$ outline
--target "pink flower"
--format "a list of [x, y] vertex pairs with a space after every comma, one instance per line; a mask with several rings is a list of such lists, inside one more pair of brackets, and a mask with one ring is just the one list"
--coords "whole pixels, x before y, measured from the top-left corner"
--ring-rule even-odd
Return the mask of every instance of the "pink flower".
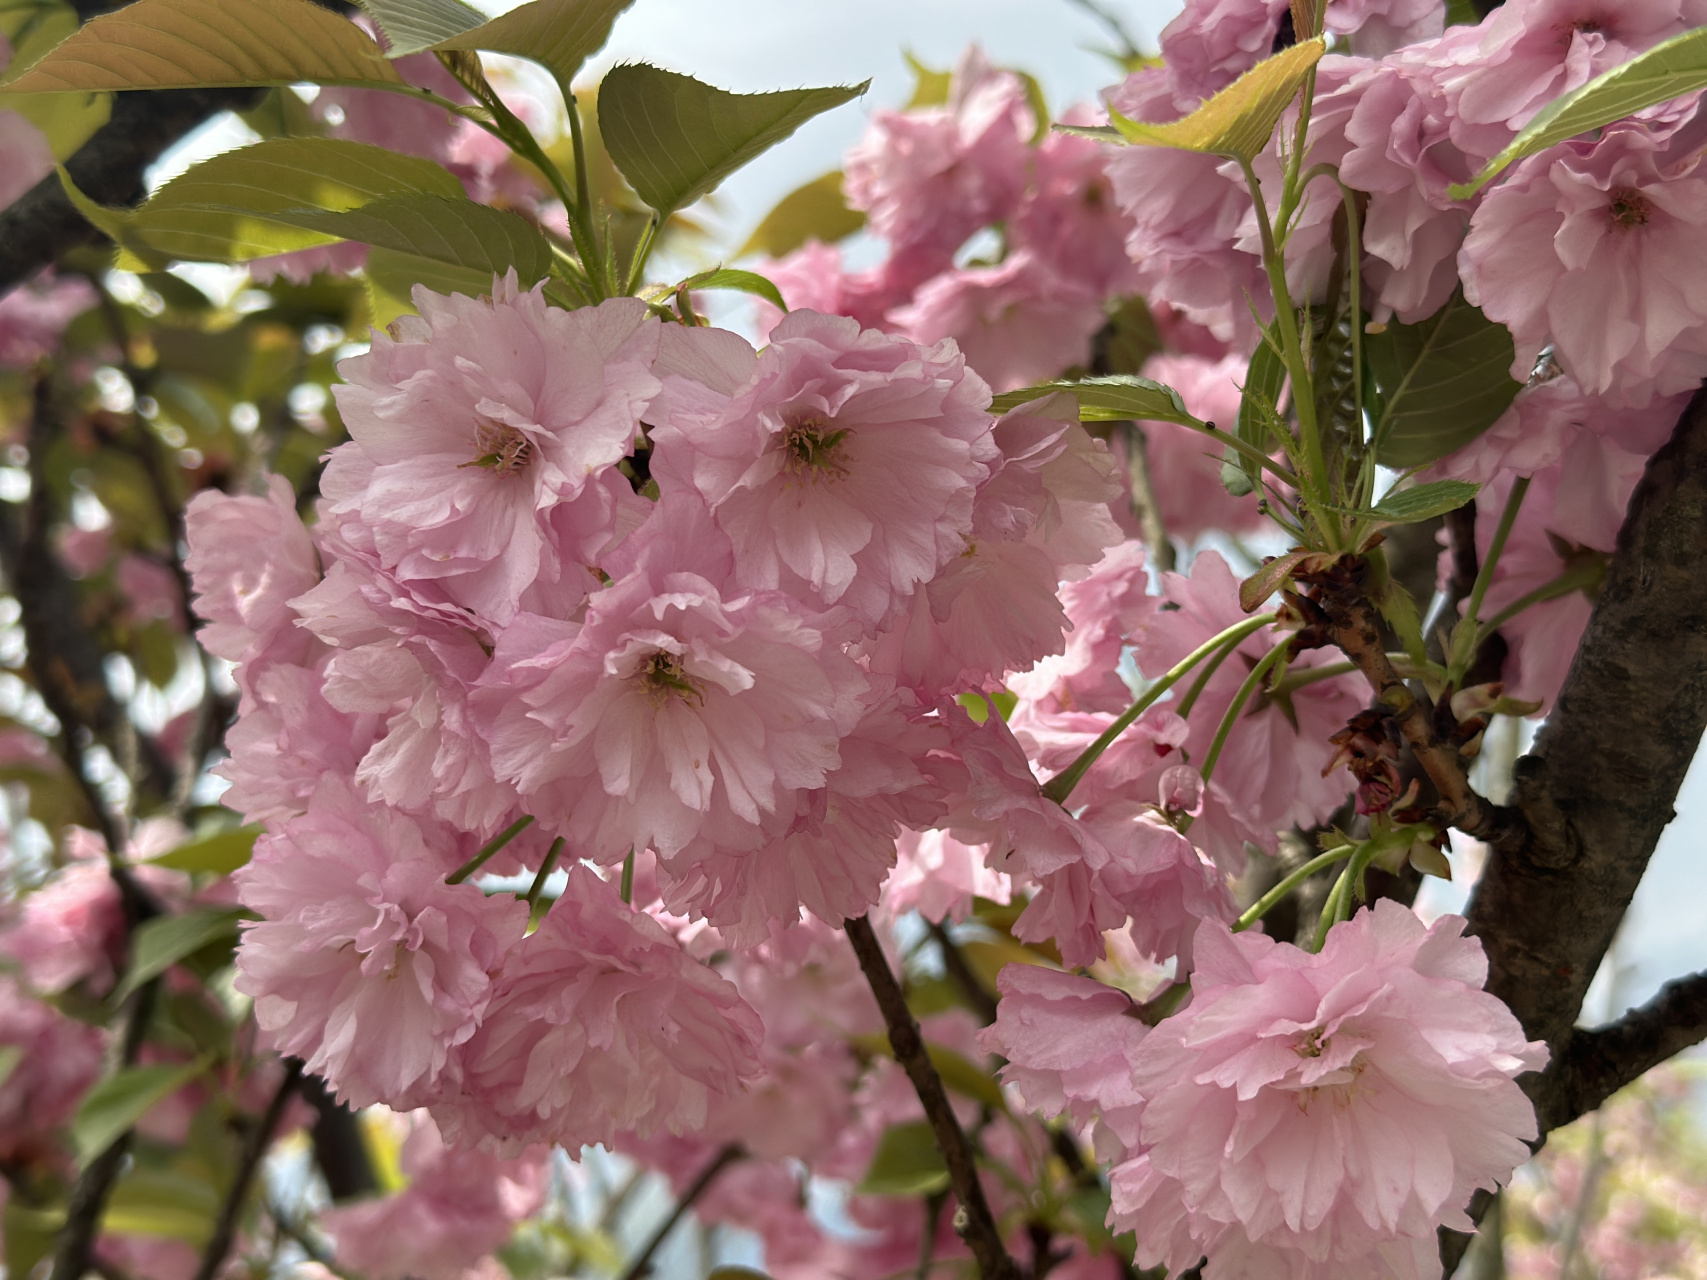
[[1487, 195], [1474, 215], [1459, 260], [1467, 297], [1511, 330], [1517, 347], [1512, 376], [1525, 381], [1542, 348], [1551, 341], [1558, 362], [1587, 393], [1636, 405], [1694, 387], [1707, 369], [1707, 264], [1695, 250], [1707, 221], [1707, 180], [1696, 173], [1698, 157], [1668, 158], [1642, 126], [1609, 126], [1599, 141], [1562, 144], [1523, 163], [1508, 180]]
[[[14, 288], [0, 300], [0, 369], [26, 369], [52, 352], [69, 322], [95, 304], [95, 294], [87, 282], [79, 278], [44, 276], [33, 282]], [[19, 162], [4, 134], [6, 117], [18, 118], [15, 113], [0, 111], [0, 153], [8, 157], [8, 178], [13, 172], [11, 166]], [[41, 173], [52, 173], [51, 159]], [[0, 197], [0, 208], [10, 202]]]
[[17, 1049], [20, 1054], [13, 1068], [0, 1083], [0, 1157], [13, 1167], [56, 1163], [65, 1147], [54, 1131], [70, 1119], [86, 1091], [103, 1074], [105, 1037], [100, 1029], [74, 1020], [24, 992], [10, 975], [0, 977], [0, 1049]]
[[1184, 1268], [1208, 1253], [1207, 1276], [1310, 1274], [1313, 1269], [1419, 1278], [1435, 1261], [1436, 1227], [1467, 1228], [1463, 1207], [1477, 1187], [1491, 1189], [1530, 1156], [1526, 1143], [1537, 1135], [1533, 1110], [1514, 1078], [1546, 1064], [1546, 1046], [1528, 1041], [1509, 1009], [1482, 990], [1488, 968], [1479, 942], [1461, 937], [1463, 918], [1448, 915], [1426, 929], [1405, 907], [1384, 899], [1333, 929], [1318, 956], [1253, 933], [1232, 934], [1219, 922], [1206, 922], [1198, 932], [1192, 1003], [1145, 1036], [1132, 1055], [1131, 1087], [1144, 1098], [1137, 1147], [1113, 1170], [1113, 1225], [1138, 1233], [1138, 1264]]
[[328, 777], [313, 795], [308, 811], [259, 841], [253, 858], [236, 876], [242, 902], [264, 918], [246, 927], [238, 956], [238, 989], [255, 998], [255, 1016], [270, 1046], [302, 1058], [353, 1106], [396, 1102], [435, 1083], [453, 1048], [473, 1035], [492, 997], [493, 977], [526, 926], [527, 907], [512, 897], [486, 895], [475, 884], [446, 885], [445, 851], [429, 849], [417, 824], [395, 811], [365, 805], [336, 777]]
[[1227, 879], [1217, 866], [1163, 818], [1153, 805], [1129, 801], [1088, 808], [1081, 819], [1111, 852], [1110, 864], [1096, 878], [1096, 889], [1121, 907], [1130, 919], [1130, 935], [1140, 955], [1158, 960], [1177, 956], [1181, 973], [1192, 969], [1192, 938], [1200, 922], [1209, 918], [1230, 924], [1239, 916]]
[[920, 287], [912, 303], [889, 314], [897, 330], [925, 344], [953, 338], [968, 362], [999, 394], [1056, 377], [1073, 367], [1085, 368], [1091, 359], [1091, 340], [1105, 323], [1102, 295], [1022, 249], [997, 266], [958, 269], [938, 274]]
[[583, 853], [602, 861], [620, 861], [631, 848], [654, 848], [669, 860], [700, 835], [715, 846], [752, 850], [763, 840], [762, 822], [795, 807], [794, 790], [817, 790], [839, 763], [838, 743], [858, 719], [866, 681], [855, 665], [804, 619], [796, 604], [775, 592], [728, 597], [695, 573], [637, 573], [596, 594], [584, 626], [524, 617], [506, 631], [474, 702], [498, 777], [513, 782], [531, 813], [574, 836]]
[[1029, 139], [1035, 127], [1023, 82], [1014, 74], [994, 69], [975, 46], [964, 53], [951, 81], [947, 103], [940, 107], [874, 112], [867, 134], [844, 158], [844, 188], [850, 207], [867, 212], [869, 230], [889, 242], [891, 270], [908, 289], [951, 265], [954, 252], [975, 230], [1006, 219], [1017, 204], [1025, 185]]
[[399, 1193], [364, 1202], [335, 1206], [321, 1215], [321, 1224], [335, 1237], [337, 1262], [373, 1280], [402, 1280], [410, 1275], [425, 1280], [459, 1280], [467, 1270], [508, 1242], [517, 1224], [538, 1211], [544, 1201], [548, 1178], [546, 1152], [537, 1148], [516, 1159], [501, 1159], [484, 1151], [448, 1149], [429, 1115], [416, 1112], [398, 1161], [410, 1184]]
[[1006, 905], [1011, 899], [1011, 878], [986, 866], [986, 847], [964, 843], [945, 831], [934, 830], [921, 832], [905, 831], [899, 836], [897, 865], [884, 890], [885, 907], [896, 917], [915, 909], [928, 921], [940, 923], [946, 919], [963, 920], [972, 912], [975, 896]]
[[1062, 584], [1059, 593], [1070, 627], [1063, 654], [1043, 658], [1030, 671], [1011, 675], [1005, 685], [1027, 706], [1041, 712], [1099, 711], [1119, 714], [1133, 699], [1132, 692], [1117, 671], [1127, 635], [1135, 631], [1153, 608], [1156, 600], [1149, 596], [1144, 546], [1129, 540], [1110, 549], [1087, 577]]
[[[1033, 181], [1008, 227], [1010, 242], [1017, 249], [1037, 258], [1059, 275], [1072, 278], [1100, 298], [1130, 292], [1134, 284], [1134, 268], [1124, 249], [1130, 226], [1117, 205], [1107, 171], [1108, 149], [1091, 139], [1052, 131], [1039, 143], [1032, 156]], [[1061, 124], [1094, 125], [1107, 123], [1106, 113], [1086, 106], [1074, 106], [1061, 113]]]
[[1175, 114], [1184, 114], [1231, 83], [1270, 54], [1286, 7], [1286, 0], [1195, 0], [1161, 30], [1160, 41], [1162, 56], [1174, 85]]
[[[0, 182], [0, 209], [7, 208], [54, 171], [55, 158], [47, 138], [35, 125], [16, 111], [4, 110], [0, 112], [0, 152], [7, 156], [7, 164]], [[0, 63], [8, 62], [11, 51], [7, 49]]]
[[[1259, 512], [1255, 495], [1235, 499], [1221, 482], [1222, 449], [1200, 433], [1174, 423], [1144, 422], [1145, 455], [1164, 528], [1170, 535], [1190, 542], [1211, 529], [1237, 534], [1266, 526], [1268, 519]], [[1144, 375], [1177, 390], [1190, 413], [1229, 431], [1237, 421], [1248, 360], [1235, 355], [1212, 361], [1189, 355], [1162, 355], [1155, 356], [1144, 366]]]
[[654, 435], [653, 471], [669, 504], [683, 491], [697, 491], [733, 544], [737, 580], [749, 587], [784, 590], [815, 609], [842, 603], [870, 627], [891, 617], [902, 601], [964, 548], [975, 490], [996, 458], [988, 413], [989, 389], [948, 342], [929, 348], [860, 327], [851, 319], [796, 310], [777, 326], [744, 385], [722, 403], [703, 398], [695, 405], [673, 398]]
[[[591, 570], [616, 533], [624, 494], [602, 478], [633, 446], [640, 414], [659, 386], [648, 370], [657, 345], [657, 328], [638, 301], [621, 298], [571, 313], [548, 306], [539, 290], [521, 292], [512, 276], [496, 282], [488, 300], [416, 291], [421, 317], [405, 316], [393, 323], [398, 337], [376, 334], [372, 351], [340, 366], [346, 381], [334, 393], [352, 440], [333, 452], [322, 483], [327, 513], [351, 545], [425, 602], [462, 610], [485, 625], [505, 626], [533, 587], [575, 600], [597, 583]], [[565, 541], [556, 535], [563, 521], [595, 533]]]
[[[901, 289], [886, 281], [884, 269], [850, 274], [844, 270], [842, 249], [811, 240], [780, 260], [763, 263], [757, 270], [776, 285], [791, 311], [808, 310], [830, 315], [843, 315], [856, 319], [863, 328], [883, 328], [888, 309], [906, 301], [912, 286]], [[756, 303], [758, 336], [766, 338], [786, 314], [762, 300]]]
[[589, 869], [579, 864], [570, 870], [567, 887], [539, 928], [507, 958], [482, 1026], [457, 1054], [455, 1075], [432, 1105], [435, 1117], [451, 1139], [506, 1153], [532, 1142], [553, 1142], [572, 1150], [633, 1130], [645, 1138], [660, 1130], [690, 1132], [704, 1123], [711, 1100], [730, 1095], [757, 1074], [762, 1024], [729, 983], [686, 955], [655, 920], [628, 907]]

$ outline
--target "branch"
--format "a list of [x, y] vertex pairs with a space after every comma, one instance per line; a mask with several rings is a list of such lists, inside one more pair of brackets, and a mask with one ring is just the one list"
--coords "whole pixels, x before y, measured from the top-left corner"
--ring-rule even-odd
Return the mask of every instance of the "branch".
[[302, 1076], [303, 1064], [300, 1059], [288, 1058], [284, 1060], [285, 1074], [266, 1111], [249, 1135], [215, 1227], [202, 1256], [194, 1280], [213, 1280], [225, 1263], [235, 1237], [237, 1226], [256, 1172], [270, 1145], [284, 1112]]
[[739, 1143], [731, 1143], [721, 1148], [678, 1199], [670, 1214], [651, 1236], [624, 1272], [621, 1280], [639, 1280], [650, 1273], [652, 1258], [684, 1215], [727, 1166], [745, 1157], [747, 1153]]
[[1604, 1027], [1574, 1031], [1542, 1076], [1540, 1126], [1545, 1133], [1598, 1108], [1607, 1098], [1654, 1067], [1707, 1038], [1707, 975], [1706, 971], [1667, 983], [1654, 999]]
[[978, 1264], [982, 1280], [1019, 1280], [1019, 1269], [1006, 1251], [977, 1174], [972, 1146], [954, 1113], [943, 1086], [925, 1048], [920, 1030], [867, 917], [845, 920], [844, 928], [885, 1020], [891, 1048], [911, 1080], [936, 1137], [967, 1224], [960, 1231]]
[[304, 1075], [300, 1085], [302, 1097], [318, 1114], [310, 1132], [316, 1162], [327, 1184], [328, 1194], [335, 1203], [373, 1193], [380, 1188], [353, 1112], [333, 1096], [319, 1075]]

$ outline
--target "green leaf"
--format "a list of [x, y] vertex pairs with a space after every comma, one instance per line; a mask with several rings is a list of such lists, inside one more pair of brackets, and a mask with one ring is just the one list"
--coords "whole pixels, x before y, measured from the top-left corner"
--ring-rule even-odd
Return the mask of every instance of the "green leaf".
[[24, 1056], [24, 1049], [18, 1045], [7, 1045], [0, 1049], [0, 1088], [2, 1088]]
[[424, 50], [487, 22], [484, 14], [459, 0], [358, 0], [362, 8], [380, 28], [386, 39], [386, 57], [396, 58]]
[[[56, 160], [64, 162], [111, 116], [112, 98], [106, 94], [78, 92], [74, 93], [20, 95], [10, 100], [8, 109], [16, 111], [45, 135]], [[12, 59], [6, 73], [14, 79], [78, 29], [78, 14], [65, 4], [41, 5], [13, 34]]]
[[474, 298], [489, 292], [492, 286], [491, 274], [386, 249], [371, 249], [364, 272], [374, 324], [382, 327], [399, 315], [415, 312], [411, 293], [415, 285], [421, 285], [441, 294], [461, 293]]
[[915, 76], [914, 90], [904, 109], [911, 110], [945, 105], [948, 101], [953, 75], [952, 71], [933, 68], [924, 63], [909, 51], [903, 51], [903, 57]]
[[491, 21], [433, 46], [438, 50], [480, 50], [509, 54], [538, 62], [550, 69], [562, 85], [568, 86], [587, 58], [605, 45], [616, 17], [629, 7], [633, 0], [533, 0]]
[[777, 286], [765, 276], [746, 270], [726, 268], [719, 268], [697, 274], [682, 281], [672, 293], [690, 292], [697, 290], [735, 290], [759, 296], [786, 313], [788, 308]]
[[1006, 1109], [1006, 1102], [999, 1085], [988, 1073], [962, 1054], [946, 1046], [927, 1042], [926, 1051], [945, 1087], [999, 1111]]
[[277, 221], [479, 273], [484, 282], [471, 297], [491, 293], [493, 275], [502, 275], [513, 266], [524, 287], [533, 285], [548, 276], [553, 256], [549, 244], [541, 233], [518, 215], [460, 198], [431, 195], [409, 195], [384, 198], [345, 212], [302, 210], [278, 212], [271, 216]]
[[1307, 75], [1326, 52], [1326, 39], [1319, 37], [1298, 43], [1264, 60], [1181, 120], [1166, 124], [1149, 124], [1131, 120], [1111, 109], [1111, 123], [1129, 144], [1161, 146], [1232, 157], [1249, 162], [1266, 147], [1280, 117], [1297, 95]]
[[200, 1246], [208, 1239], [221, 1204], [221, 1193], [209, 1181], [182, 1168], [134, 1168], [118, 1182], [102, 1220], [103, 1230], [130, 1235], [182, 1240]]
[[[1270, 424], [1276, 420], [1286, 378], [1286, 368], [1278, 349], [1279, 342], [1278, 329], [1277, 325], [1270, 327], [1267, 337], [1259, 342], [1248, 366], [1234, 435], [1266, 453], [1271, 449]], [[1260, 468], [1247, 456], [1229, 447], [1224, 452], [1221, 476], [1225, 488], [1235, 496], [1245, 496], [1260, 487]]]
[[991, 411], [999, 414], [1032, 400], [1060, 392], [1070, 393], [1079, 401], [1081, 421], [1115, 421], [1132, 420], [1173, 422], [1198, 427], [1206, 425], [1187, 411], [1177, 392], [1162, 384], [1134, 375], [1110, 375], [1076, 381], [1052, 381], [998, 395], [992, 400]]
[[1516, 353], [1509, 331], [1490, 320], [1456, 293], [1440, 312], [1414, 325], [1390, 323], [1384, 331], [1366, 334], [1362, 349], [1375, 383], [1378, 403], [1369, 407], [1375, 425], [1371, 443], [1376, 461], [1393, 469], [1408, 469], [1426, 465], [1469, 443], [1493, 424], [1505, 411], [1521, 386], [1509, 373]]
[[150, 865], [191, 872], [213, 873], [219, 875], [229, 874], [247, 863], [251, 855], [255, 841], [263, 829], [259, 825], [241, 827], [216, 833], [190, 842], [150, 860]]
[[71, 202], [90, 224], [116, 243], [121, 241], [126, 220], [126, 210], [112, 209], [97, 203], [79, 189], [64, 166], [56, 164], [56, 171], [62, 186]]
[[950, 1184], [949, 1172], [937, 1147], [933, 1131], [928, 1121], [921, 1120], [894, 1125], [885, 1130], [881, 1136], [872, 1160], [862, 1180], [854, 1189], [856, 1194], [901, 1196], [929, 1195], [945, 1190]]
[[236, 936], [240, 912], [237, 908], [220, 907], [194, 910], [182, 914], [156, 917], [141, 925], [134, 936], [131, 964], [110, 998], [116, 1007], [143, 984], [155, 978], [192, 953], [217, 940]]
[[1453, 199], [1468, 199], [1508, 165], [1557, 143], [1624, 118], [1642, 110], [1707, 87], [1707, 27], [1695, 27], [1598, 76], [1547, 105], [1469, 182], [1448, 187]]
[[810, 240], [833, 244], [860, 230], [866, 223], [865, 213], [847, 208], [842, 191], [842, 172], [837, 169], [806, 184], [787, 195], [772, 209], [740, 250], [740, 254], [762, 253], [774, 259], [784, 257]]
[[869, 84], [734, 95], [694, 79], [644, 64], [624, 64], [609, 72], [600, 86], [598, 111], [601, 135], [614, 163], [638, 194], [653, 209], [664, 215], [692, 203], [750, 160], [782, 141], [807, 121], [862, 94]]
[[307, 0], [136, 0], [120, 10], [95, 17], [3, 89], [8, 92], [50, 92], [288, 84], [305, 81], [404, 88], [404, 82], [371, 39], [355, 24]]
[[130, 1067], [100, 1081], [84, 1097], [72, 1122], [71, 1135], [80, 1167], [84, 1167], [130, 1129], [155, 1104], [199, 1075], [204, 1068], [199, 1062], [183, 1066], [165, 1065]]
[[31, 1208], [12, 1195], [0, 1215], [0, 1257], [8, 1276], [30, 1277], [39, 1262], [50, 1254], [65, 1217], [63, 1207], [49, 1208]]
[[1372, 508], [1373, 512], [1383, 523], [1392, 524], [1416, 523], [1460, 508], [1475, 497], [1479, 485], [1461, 480], [1441, 480], [1388, 493]]
[[205, 160], [161, 187], [144, 206], [124, 219], [124, 242], [166, 257], [196, 261], [235, 262], [331, 242], [339, 235], [279, 220], [272, 215], [309, 211], [346, 212], [382, 198], [413, 194], [461, 198], [461, 182], [435, 162], [360, 143], [326, 138], [279, 138], [258, 143]]

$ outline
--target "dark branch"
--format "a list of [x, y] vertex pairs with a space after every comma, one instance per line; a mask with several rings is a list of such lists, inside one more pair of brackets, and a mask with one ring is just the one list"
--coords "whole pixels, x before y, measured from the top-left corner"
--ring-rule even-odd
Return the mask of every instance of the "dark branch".
[[678, 1199], [670, 1214], [648, 1239], [623, 1274], [623, 1280], [638, 1280], [650, 1274], [652, 1258], [684, 1215], [727, 1166], [745, 1157], [746, 1152], [739, 1143], [731, 1143], [721, 1148]]
[[317, 1165], [327, 1184], [328, 1193], [334, 1202], [341, 1202], [378, 1191], [378, 1182], [354, 1113], [336, 1099], [318, 1075], [304, 1075], [300, 1087], [302, 1097], [318, 1114], [310, 1131]]
[[930, 931], [940, 950], [946, 970], [984, 1026], [991, 1025], [997, 1018], [997, 1001], [974, 971], [944, 925], [940, 923], [931, 923]]
[[1541, 1127], [1544, 1132], [1559, 1127], [1600, 1106], [1611, 1095], [1662, 1062], [1707, 1039], [1707, 972], [1668, 982], [1653, 1000], [1605, 1027], [1575, 1031], [1556, 1055], [1543, 1077]]
[[202, 1256], [195, 1280], [213, 1280], [223, 1266], [230, 1251], [253, 1180], [302, 1075], [303, 1063], [294, 1057], [284, 1060], [284, 1076], [266, 1111], [248, 1135], [237, 1169], [211, 1236]]
[[940, 1078], [927, 1053], [919, 1026], [908, 1005], [867, 917], [845, 920], [845, 930], [884, 1018], [892, 1050], [914, 1085], [950, 1174], [951, 1183], [967, 1221], [961, 1233], [976, 1260], [983, 1280], [1019, 1280], [1019, 1270], [1004, 1246], [978, 1176], [972, 1146], [953, 1111]]

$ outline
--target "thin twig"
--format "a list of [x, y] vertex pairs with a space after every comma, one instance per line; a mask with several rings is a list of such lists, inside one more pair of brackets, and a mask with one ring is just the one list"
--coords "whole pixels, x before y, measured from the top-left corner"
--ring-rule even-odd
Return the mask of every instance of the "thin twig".
[[972, 1146], [954, 1113], [941, 1080], [926, 1051], [921, 1030], [888, 963], [868, 917], [846, 919], [843, 926], [883, 1015], [894, 1056], [907, 1072], [930, 1123], [949, 1173], [966, 1224], [962, 1227], [957, 1213], [956, 1224], [977, 1262], [983, 1280], [1019, 1280], [1019, 1270], [1004, 1245], [978, 1176]]
[[988, 991], [942, 923], [930, 923], [930, 931], [940, 950], [946, 971], [956, 984], [983, 1024], [987, 1026], [996, 1020], [998, 1003], [995, 997]]
[[304, 1065], [300, 1059], [286, 1058], [284, 1076], [265, 1113], [248, 1137], [227, 1195], [195, 1276], [195, 1280], [212, 1280], [224, 1264], [234, 1241], [238, 1224], [256, 1173], [269, 1147], [287, 1106], [301, 1078]]
[[1129, 488], [1129, 504], [1139, 523], [1144, 543], [1148, 549], [1151, 561], [1158, 571], [1172, 571], [1176, 564], [1176, 553], [1161, 517], [1158, 498], [1147, 459], [1147, 440], [1143, 431], [1134, 421], [1119, 424], [1125, 442]]
[[684, 1215], [726, 1167], [746, 1156], [746, 1150], [738, 1143], [732, 1143], [721, 1148], [683, 1193], [666, 1219], [654, 1232], [623, 1273], [622, 1280], [638, 1280], [650, 1274], [652, 1258]]

